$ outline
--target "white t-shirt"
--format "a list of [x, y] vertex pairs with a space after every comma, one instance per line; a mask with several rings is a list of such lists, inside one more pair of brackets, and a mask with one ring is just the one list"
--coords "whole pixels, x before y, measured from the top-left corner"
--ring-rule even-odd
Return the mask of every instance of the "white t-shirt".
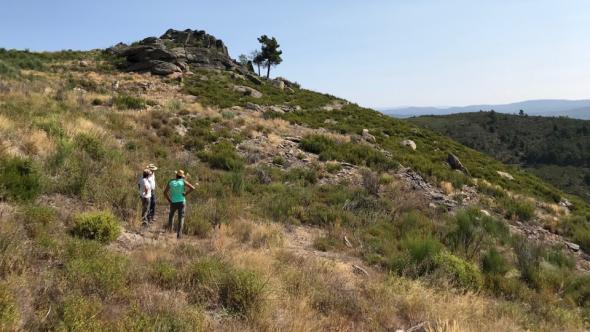
[[145, 178], [141, 178], [139, 182], [139, 188], [141, 197], [146, 198], [151, 198], [153, 189], [149, 179]]
[[152, 191], [155, 191], [156, 189], [155, 174], [153, 173], [148, 177], [149, 183], [150, 181]]

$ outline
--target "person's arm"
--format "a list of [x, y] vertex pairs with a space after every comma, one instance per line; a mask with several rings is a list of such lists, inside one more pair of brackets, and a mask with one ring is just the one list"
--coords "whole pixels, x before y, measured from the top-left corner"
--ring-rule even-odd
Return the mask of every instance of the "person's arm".
[[185, 180], [184, 182], [186, 187], [188, 187], [188, 189], [184, 191], [184, 196], [186, 196], [194, 190], [195, 190], [195, 186], [192, 185], [192, 184]]
[[168, 202], [171, 203], [172, 203], [171, 199], [169, 195], [169, 189], [170, 191], [169, 184], [168, 182], [167, 184], [164, 191], [164, 195]]

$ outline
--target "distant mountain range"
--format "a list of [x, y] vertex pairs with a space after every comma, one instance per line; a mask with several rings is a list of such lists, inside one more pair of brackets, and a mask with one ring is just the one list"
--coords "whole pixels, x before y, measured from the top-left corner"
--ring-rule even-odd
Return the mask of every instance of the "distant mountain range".
[[552, 116], [563, 116], [578, 119], [590, 120], [590, 100], [561, 100], [547, 99], [545, 100], [532, 100], [507, 104], [489, 105], [475, 105], [456, 107], [404, 107], [384, 109], [379, 109], [382, 113], [396, 117], [403, 118], [426, 115], [444, 115], [458, 113], [485, 111], [489, 111], [493, 110], [500, 113], [508, 113], [515, 114], [522, 110], [529, 115]]

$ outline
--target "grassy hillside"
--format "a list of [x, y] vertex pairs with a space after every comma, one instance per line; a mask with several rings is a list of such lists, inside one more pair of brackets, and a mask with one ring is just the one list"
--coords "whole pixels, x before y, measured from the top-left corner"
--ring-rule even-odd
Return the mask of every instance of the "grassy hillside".
[[[282, 90], [264, 79], [260, 85], [233, 73], [195, 69], [183, 81], [116, 71], [114, 66], [119, 60], [97, 52], [38, 53], [4, 51], [0, 53], [0, 171], [0, 330], [181, 331], [208, 330], [393, 330], [423, 324], [433, 330], [578, 330], [590, 325], [590, 280], [581, 254], [568, 251], [560, 242], [534, 241], [511, 229], [519, 225], [548, 229], [590, 250], [590, 214], [586, 203], [515, 167], [505, 165], [448, 138], [330, 96], [296, 87]], [[185, 238], [179, 241], [160, 230], [167, 216], [161, 195], [157, 224], [146, 229], [140, 226], [136, 182], [139, 173], [147, 163], [157, 163], [160, 186], [178, 167], [186, 170], [191, 181], [200, 183], [194, 195], [189, 196]], [[452, 211], [430, 199], [399, 176], [403, 166], [412, 168], [458, 204]], [[452, 170], [445, 162], [449, 151], [459, 157], [471, 175]], [[251, 87], [262, 93], [260, 98], [234, 90], [235, 85]], [[555, 205], [565, 196], [575, 204], [571, 210]], [[416, 141], [415, 152], [399, 143], [406, 138]], [[376, 142], [361, 139], [363, 129], [368, 129]], [[497, 170], [512, 174], [513, 181], [499, 175]], [[221, 230], [213, 230], [212, 223], [222, 223]], [[268, 105], [291, 110], [283, 113]]]
[[590, 200], [590, 121], [565, 118], [554, 118], [534, 116], [522, 116], [485, 112], [477, 113], [467, 113], [444, 116], [427, 116], [409, 119], [408, 121], [448, 136], [472, 148], [490, 155], [506, 163], [521, 165], [534, 174], [563, 190]]

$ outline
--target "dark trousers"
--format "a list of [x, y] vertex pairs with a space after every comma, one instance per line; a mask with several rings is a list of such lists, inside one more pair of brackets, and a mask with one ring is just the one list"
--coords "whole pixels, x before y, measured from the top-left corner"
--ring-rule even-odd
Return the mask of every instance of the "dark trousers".
[[142, 207], [142, 211], [141, 213], [143, 223], [148, 221], [148, 216], [150, 208], [150, 198], [145, 198], [141, 197]]
[[150, 206], [147, 218], [151, 221], [154, 220], [156, 203], [156, 197], [155, 192], [152, 192], [151, 200], [150, 202]]
[[170, 209], [168, 221], [168, 228], [169, 230], [173, 230], [173, 225], [174, 215], [178, 210], [178, 218], [177, 237], [181, 236], [184, 223], [185, 207], [185, 203], [183, 202], [178, 202], [174, 203], [170, 203]]

